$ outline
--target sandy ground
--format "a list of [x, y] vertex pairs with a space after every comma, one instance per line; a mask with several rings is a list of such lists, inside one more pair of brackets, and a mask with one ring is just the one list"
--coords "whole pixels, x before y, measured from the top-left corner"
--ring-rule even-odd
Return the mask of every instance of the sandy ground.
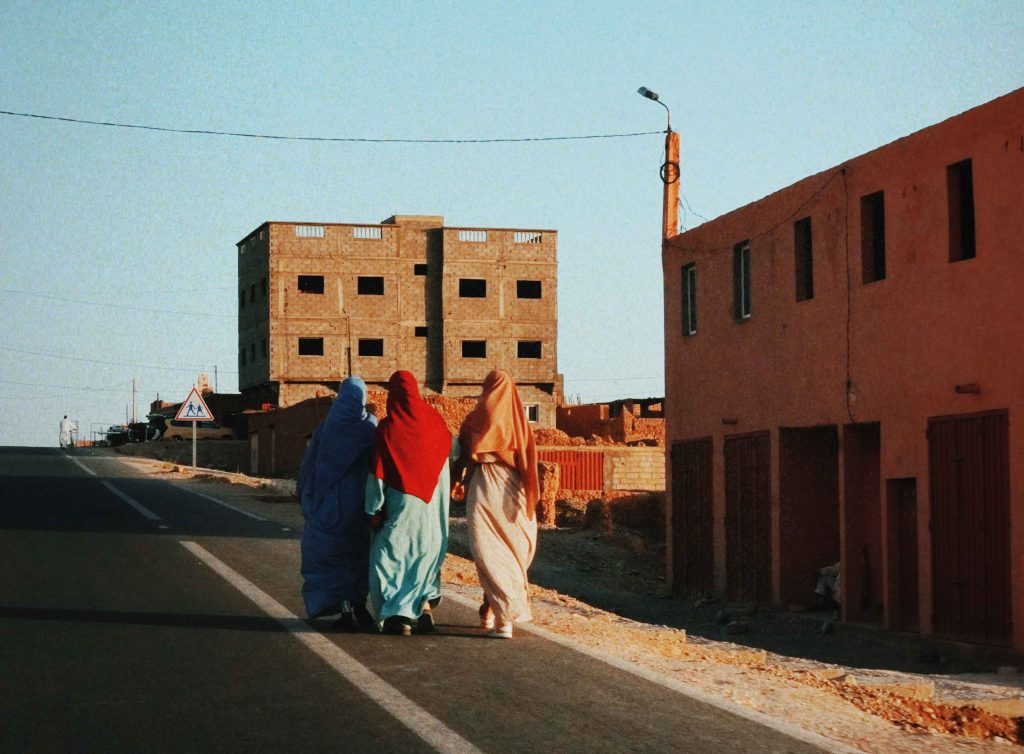
[[[617, 530], [603, 536], [589, 530], [543, 530], [530, 579], [546, 586], [531, 586], [536, 625], [691, 686], [711, 696], [815, 732], [840, 745], [868, 752], [976, 752], [1001, 750], [1024, 741], [1024, 718], [954, 705], [975, 699], [1006, 700], [1012, 705], [1024, 703], [1024, 675], [1018, 672], [993, 673], [985, 664], [957, 657], [940, 657], [931, 673], [888, 669], [899, 662], [872, 661], [894, 651], [907, 653], [895, 640], [863, 638], [856, 629], [835, 625], [825, 636], [819, 626], [831, 617], [752, 614], [722, 605], [691, 606], [666, 596], [656, 547], [636, 532]], [[145, 459], [122, 459], [141, 472], [202, 488], [208, 494], [299, 530], [302, 524], [301, 512], [287, 488], [221, 472], [190, 474], [192, 470]], [[466, 542], [465, 522], [453, 508], [450, 553], [443, 572], [446, 588], [471, 600], [479, 600], [480, 592]], [[748, 633], [731, 637], [749, 644], [777, 644], [788, 651], [781, 653], [725, 640], [724, 612], [731, 621], [748, 624]], [[821, 660], [831, 652], [841, 658], [870, 660], [855, 666]], [[681, 613], [687, 616], [690, 633], [664, 623], [677, 622]], [[931, 648], [912, 644], [928, 662], [936, 662]], [[811, 637], [827, 648], [850, 644], [855, 649], [822, 651]], [[921, 665], [921, 657], [911, 657], [908, 666]], [[794, 652], [802, 645], [813, 651]]]

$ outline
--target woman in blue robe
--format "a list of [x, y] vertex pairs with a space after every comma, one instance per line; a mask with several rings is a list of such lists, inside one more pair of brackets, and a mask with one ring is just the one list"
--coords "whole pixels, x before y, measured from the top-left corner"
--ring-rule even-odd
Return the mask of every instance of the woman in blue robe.
[[297, 486], [305, 522], [301, 542], [302, 593], [309, 619], [341, 613], [335, 627], [344, 630], [373, 627], [374, 623], [366, 608], [371, 530], [364, 510], [365, 488], [377, 419], [366, 411], [367, 387], [359, 377], [350, 377], [343, 381], [326, 417], [314, 432], [302, 460]]

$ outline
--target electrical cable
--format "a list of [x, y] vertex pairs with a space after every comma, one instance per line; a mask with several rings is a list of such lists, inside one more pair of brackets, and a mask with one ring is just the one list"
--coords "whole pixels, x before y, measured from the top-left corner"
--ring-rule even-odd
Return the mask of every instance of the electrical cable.
[[119, 304], [101, 303], [68, 298], [33, 292], [23, 291], [12, 289], [0, 289], [0, 293], [4, 293], [27, 296], [44, 299], [89, 306], [95, 306], [136, 311], [187, 316], [223, 318], [230, 318], [236, 315], [229, 314], [167, 310]]
[[187, 129], [91, 120], [79, 118], [0, 110], [0, 115], [98, 126], [194, 135], [210, 135], [243, 138], [288, 141], [401, 144], [478, 144], [540, 142], [626, 138], [662, 134], [662, 131], [534, 137], [481, 138], [473, 139], [427, 139], [393, 138], [294, 136], [257, 133], [222, 131], [208, 129]]
[[[135, 368], [192, 373], [198, 371], [207, 371], [208, 367], [177, 367], [161, 366], [124, 362], [100, 360], [74, 356], [7, 347], [0, 345], [0, 351], [10, 352], [54, 358], [65, 360]], [[232, 370], [218, 370], [218, 372], [226, 374], [238, 374]]]

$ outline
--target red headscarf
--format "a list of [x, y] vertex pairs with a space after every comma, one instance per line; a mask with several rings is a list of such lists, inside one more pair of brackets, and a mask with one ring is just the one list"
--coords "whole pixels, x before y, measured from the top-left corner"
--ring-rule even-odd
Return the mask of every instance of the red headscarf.
[[452, 436], [442, 417], [420, 397], [415, 377], [410, 372], [402, 370], [394, 373], [388, 382], [387, 415], [381, 422], [375, 436], [373, 457], [371, 463], [372, 473], [389, 487], [414, 496], [429, 503], [451, 448]]
[[487, 375], [477, 405], [466, 418], [461, 427], [459, 437], [464, 457], [477, 461], [496, 460], [519, 471], [526, 497], [528, 515], [533, 516], [539, 494], [536, 447], [533, 431], [529, 424], [514, 382], [508, 374], [501, 370], [494, 370]]

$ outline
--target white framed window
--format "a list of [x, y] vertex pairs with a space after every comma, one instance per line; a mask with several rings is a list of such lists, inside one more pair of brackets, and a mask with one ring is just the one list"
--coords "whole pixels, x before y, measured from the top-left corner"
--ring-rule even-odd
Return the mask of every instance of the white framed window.
[[527, 418], [530, 423], [535, 423], [539, 422], [539, 404], [524, 404], [524, 408]]
[[734, 314], [736, 321], [742, 321], [750, 318], [752, 314], [751, 291], [751, 252], [749, 242], [745, 241], [735, 245], [733, 252]]
[[697, 293], [696, 270], [695, 262], [682, 267], [681, 276], [682, 316], [682, 334], [686, 337], [697, 333], [697, 308], [696, 299]]
[[324, 226], [320, 225], [296, 225], [294, 228], [295, 236], [305, 238], [324, 238]]

